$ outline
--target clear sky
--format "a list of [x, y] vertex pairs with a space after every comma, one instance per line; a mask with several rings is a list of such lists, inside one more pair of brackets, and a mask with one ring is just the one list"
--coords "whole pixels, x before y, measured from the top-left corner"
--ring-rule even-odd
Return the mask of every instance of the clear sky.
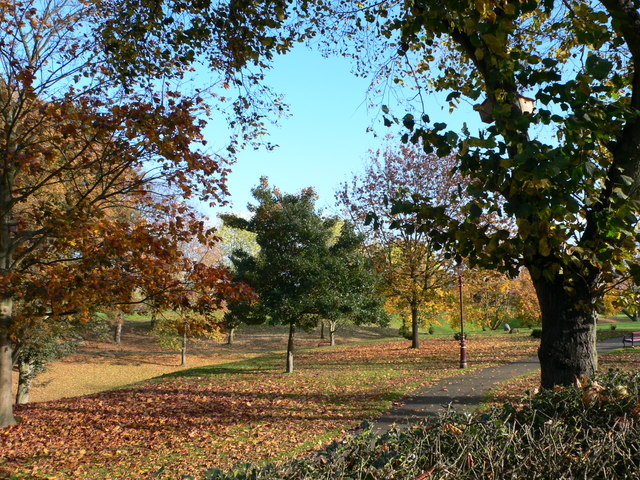
[[[286, 102], [290, 107], [291, 116], [281, 120], [280, 125], [270, 125], [268, 141], [279, 146], [273, 150], [246, 150], [239, 152], [228, 181], [232, 204], [224, 208], [202, 208], [213, 221], [218, 213], [230, 211], [241, 212], [251, 200], [250, 189], [257, 184], [261, 176], [268, 176], [271, 185], [279, 187], [283, 192], [293, 193], [310, 186], [315, 187], [319, 195], [318, 206], [332, 213], [335, 209], [334, 193], [339, 185], [361, 171], [366, 159], [368, 150], [377, 148], [391, 130], [382, 126], [382, 115], [379, 107], [368, 107], [367, 92], [370, 80], [357, 77], [351, 73], [350, 61], [341, 57], [324, 58], [318, 53], [301, 46], [288, 54], [277, 58], [274, 67], [268, 74], [266, 81], [275, 91], [283, 94]], [[438, 102], [429, 109], [433, 122], [434, 110], [442, 112], [440, 121], [450, 121], [447, 106]], [[208, 139], [216, 134], [213, 126], [206, 132]], [[402, 111], [392, 112], [402, 116]], [[371, 127], [375, 133], [366, 132]], [[477, 114], [472, 112], [474, 122]]]

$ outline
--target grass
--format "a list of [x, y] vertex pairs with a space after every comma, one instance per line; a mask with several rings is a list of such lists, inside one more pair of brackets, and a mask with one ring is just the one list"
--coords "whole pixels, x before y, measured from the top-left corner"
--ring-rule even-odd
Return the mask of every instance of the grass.
[[[25, 421], [0, 440], [0, 451], [5, 460], [0, 472], [12, 478], [60, 478], [101, 479], [116, 458], [118, 467], [111, 470], [109, 478], [131, 478], [130, 472], [136, 472], [136, 478], [151, 478], [162, 470], [158, 478], [171, 478], [177, 472], [196, 475], [208, 468], [228, 468], [241, 461], [260, 462], [275, 458], [285, 458], [339, 438], [346, 432], [389, 407], [404, 394], [422, 384], [459, 373], [457, 343], [448, 338], [431, 338], [424, 341], [421, 349], [412, 351], [404, 340], [368, 341], [353, 345], [300, 350], [296, 356], [296, 373], [283, 375], [284, 359], [282, 355], [269, 354], [246, 360], [176, 372], [128, 389], [54, 402], [35, 404], [18, 410]], [[476, 365], [507, 363], [520, 356], [530, 355], [537, 345], [528, 335], [502, 335], [480, 337], [469, 344], [469, 353]]]

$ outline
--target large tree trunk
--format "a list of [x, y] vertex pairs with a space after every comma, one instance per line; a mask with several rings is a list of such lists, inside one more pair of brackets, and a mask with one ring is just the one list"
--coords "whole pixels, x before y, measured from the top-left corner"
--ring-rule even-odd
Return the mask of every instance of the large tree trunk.
[[330, 346], [335, 346], [335, 336], [336, 326], [336, 322], [330, 321], [330, 325], [329, 323], [330, 328], [329, 332], [330, 336]]
[[542, 277], [537, 279], [532, 277], [542, 314], [542, 338], [538, 353], [541, 367], [541, 387], [550, 389], [557, 385], [571, 385], [584, 375], [591, 377], [597, 369], [597, 356], [595, 340], [596, 322], [597, 315], [593, 305], [592, 290], [588, 287], [570, 296], [564, 289], [562, 276], [558, 274], [552, 282]]
[[[13, 413], [12, 382], [12, 370], [13, 366], [12, 351], [12, 345], [5, 322], [1, 327], [0, 338], [0, 429], [17, 423]], [[4, 309], [4, 303], [8, 300], [3, 300], [0, 309]], [[3, 311], [0, 315], [1, 318], [6, 315]]]
[[188, 337], [187, 328], [185, 328], [183, 334], [182, 342], [181, 357], [181, 366], [187, 366], [187, 343]]
[[229, 329], [229, 330], [227, 338], [227, 345], [232, 345], [234, 340], [235, 327], [234, 329], [233, 327]]
[[290, 321], [290, 325], [288, 341], [287, 350], [286, 373], [292, 373], [294, 368], [293, 361], [294, 342], [295, 330], [296, 326], [294, 321]]
[[16, 404], [24, 404], [29, 403], [30, 395], [30, 390], [34, 376], [35, 366], [35, 362], [28, 360], [23, 360], [18, 363], [19, 374], [16, 398]]
[[419, 317], [417, 305], [413, 304], [411, 307], [412, 334], [412, 344], [411, 348], [416, 348], [416, 349], [420, 347], [419, 332]]

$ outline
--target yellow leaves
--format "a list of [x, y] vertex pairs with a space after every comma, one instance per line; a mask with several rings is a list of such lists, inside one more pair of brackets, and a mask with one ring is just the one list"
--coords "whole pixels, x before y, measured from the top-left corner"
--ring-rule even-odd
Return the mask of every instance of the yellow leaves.
[[483, 18], [491, 21], [495, 21], [497, 17], [494, 9], [497, 5], [496, 1], [490, 0], [475, 0], [475, 5], [477, 10]]
[[538, 244], [538, 249], [539, 253], [543, 256], [548, 256], [551, 254], [551, 250], [547, 237], [541, 237]]

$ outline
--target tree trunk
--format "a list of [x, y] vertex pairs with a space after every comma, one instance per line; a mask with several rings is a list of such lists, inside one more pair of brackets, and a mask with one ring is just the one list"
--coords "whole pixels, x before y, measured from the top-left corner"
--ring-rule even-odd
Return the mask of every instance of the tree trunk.
[[187, 343], [188, 335], [187, 328], [185, 328], [183, 334], [182, 342], [181, 357], [181, 366], [187, 366]]
[[228, 334], [227, 341], [227, 345], [232, 345], [234, 340], [234, 338], [235, 328], [230, 328]]
[[295, 330], [295, 322], [291, 320], [290, 325], [288, 341], [287, 350], [286, 373], [292, 373], [294, 368], [293, 361], [294, 342]]
[[419, 318], [417, 305], [413, 304], [411, 307], [412, 334], [412, 344], [411, 348], [415, 348], [416, 349], [420, 347], [419, 332]]
[[114, 341], [117, 345], [121, 343], [121, 339], [123, 322], [123, 316], [122, 312], [118, 312], [117, 314], [116, 312], [116, 323], [114, 327]]
[[26, 361], [20, 361], [18, 365], [19, 373], [18, 384], [16, 396], [16, 404], [25, 404], [29, 403], [30, 395], [30, 390], [34, 376], [35, 362], [28, 360]]
[[335, 339], [336, 323], [334, 322], [330, 322], [330, 327], [329, 331], [330, 337], [330, 346], [335, 346]]
[[638, 315], [637, 311], [635, 311], [632, 313], [630, 312], [626, 309], [622, 309], [622, 312], [632, 321], [638, 321]]
[[536, 279], [532, 277], [542, 312], [542, 337], [538, 352], [541, 368], [541, 387], [549, 389], [557, 385], [571, 385], [584, 375], [591, 378], [597, 369], [597, 356], [595, 340], [596, 322], [597, 314], [594, 308], [592, 289], [587, 286], [581, 291], [571, 295], [564, 290], [562, 275], [557, 275], [552, 282], [542, 277]]
[[325, 323], [326, 322], [322, 321], [320, 323], [320, 339], [323, 340], [325, 339]]
[[[17, 423], [13, 413], [12, 382], [12, 370], [13, 366], [12, 351], [12, 344], [8, 332], [4, 326], [3, 330], [0, 334], [0, 429]], [[2, 309], [7, 300], [2, 301]], [[0, 315], [3, 317], [6, 315], [3, 311]]]

